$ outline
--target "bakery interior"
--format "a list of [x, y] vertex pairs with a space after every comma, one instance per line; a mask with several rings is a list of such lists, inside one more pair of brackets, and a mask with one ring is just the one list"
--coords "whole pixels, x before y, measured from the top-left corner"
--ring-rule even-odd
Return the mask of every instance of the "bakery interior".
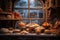
[[8, 35], [48, 35], [46, 34], [53, 35], [60, 35], [60, 14], [59, 16], [60, 12], [60, 0], [0, 0], [0, 34], [3, 35], [1, 34]]

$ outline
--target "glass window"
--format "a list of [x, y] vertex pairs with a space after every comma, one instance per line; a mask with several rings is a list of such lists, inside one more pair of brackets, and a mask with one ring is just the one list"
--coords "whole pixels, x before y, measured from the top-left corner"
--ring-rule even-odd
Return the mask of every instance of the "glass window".
[[18, 0], [20, 1], [16, 2], [14, 7], [21, 8], [27, 8], [28, 6], [28, 0]]
[[43, 10], [30, 10], [30, 18], [43, 18]]
[[28, 22], [26, 21], [25, 20], [27, 19], [29, 19], [29, 22], [33, 22], [31, 21], [38, 23], [43, 21], [40, 19], [43, 19], [44, 14], [43, 16], [44, 12], [42, 8], [42, 3], [38, 0], [20, 0], [14, 4], [14, 9], [15, 11], [20, 13], [22, 15], [23, 19], [26, 19], [24, 20], [23, 21]]
[[38, 0], [30, 0], [30, 8], [33, 7], [41, 7], [42, 5], [40, 1]]
[[23, 9], [19, 10], [21, 9], [17, 10], [19, 9], [15, 10], [15, 12], [19, 12], [20, 14], [20, 16], [21, 14], [23, 18], [28, 18], [28, 10], [21, 10]]

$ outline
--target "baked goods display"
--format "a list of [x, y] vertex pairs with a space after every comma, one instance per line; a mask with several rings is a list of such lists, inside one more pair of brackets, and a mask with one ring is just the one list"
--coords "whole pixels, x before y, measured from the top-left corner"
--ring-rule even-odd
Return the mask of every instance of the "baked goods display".
[[15, 12], [13, 12], [14, 16], [14, 18], [19, 19], [21, 20], [22, 18], [23, 17], [19, 14], [21, 13]]
[[19, 29], [14, 29], [13, 33], [16, 34], [20, 34], [21, 30]]
[[6, 28], [2, 28], [1, 31], [6, 33], [10, 31]]
[[20, 27], [24, 28], [26, 24], [27, 23], [25, 23], [21, 21], [21, 22], [18, 23], [19, 27]]
[[43, 30], [44, 32], [45, 28], [40, 26], [41, 27], [36, 27], [35, 30], [36, 33], [42, 33]]
[[23, 29], [19, 29], [15, 28], [16, 29], [12, 28], [1, 28], [0, 31], [1, 29], [2, 33], [7, 34], [16, 34], [23, 35], [31, 33], [32, 35], [32, 33], [39, 34], [43, 33], [46, 34], [60, 34], [60, 29], [59, 29], [53, 28], [55, 29], [52, 28], [48, 29], [50, 28], [46, 29], [45, 26], [49, 26], [49, 24], [47, 22], [46, 25], [44, 23], [43, 26], [38, 25], [40, 24], [34, 23], [28, 23], [26, 26], [26, 23], [22, 22], [19, 23], [19, 24], [19, 28], [20, 27]]
[[32, 30], [28, 27], [26, 27], [25, 30], [30, 33], [31, 31]]
[[28, 27], [32, 27], [33, 28], [41, 26], [40, 25], [36, 23], [32, 22], [30, 23], [29, 23], [25, 26]]
[[46, 29], [44, 32], [46, 34], [51, 34], [51, 30]]
[[35, 32], [37, 33], [41, 33], [41, 31], [40, 27], [36, 27], [38, 28], [35, 28]]
[[19, 32], [17, 31], [21, 31], [18, 29], [14, 29], [14, 31]]
[[24, 30], [19, 33], [23, 35], [25, 34], [28, 34], [29, 32], [25, 30]]
[[50, 25], [48, 22], [45, 22], [41, 25], [47, 29], [51, 26]]
[[2, 34], [10, 34], [9, 29], [5, 28], [1, 28], [0, 30]]
[[31, 33], [34, 33], [35, 32], [35, 28], [38, 27], [40, 27], [40, 25], [36, 23], [33, 22], [29, 23], [25, 26], [28, 27]]
[[52, 29], [50, 30], [52, 34], [60, 34], [60, 29]]
[[56, 29], [59, 29], [60, 27], [60, 21], [57, 21], [54, 23], [54, 27], [52, 28]]

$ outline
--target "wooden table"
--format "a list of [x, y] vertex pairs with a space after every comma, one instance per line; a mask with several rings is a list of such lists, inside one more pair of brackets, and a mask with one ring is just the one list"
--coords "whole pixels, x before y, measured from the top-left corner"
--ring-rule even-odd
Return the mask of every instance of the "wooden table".
[[56, 40], [60, 39], [60, 36], [56, 35], [0, 35], [0, 39], [4, 40], [2, 39], [7, 40]]

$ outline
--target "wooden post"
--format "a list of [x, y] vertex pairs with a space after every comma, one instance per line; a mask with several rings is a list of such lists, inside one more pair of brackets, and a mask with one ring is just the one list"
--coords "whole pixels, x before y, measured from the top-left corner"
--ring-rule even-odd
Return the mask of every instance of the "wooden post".
[[7, 10], [12, 11], [12, 0], [7, 1], [9, 0], [7, 0], [6, 7], [6, 11], [9, 11]]

